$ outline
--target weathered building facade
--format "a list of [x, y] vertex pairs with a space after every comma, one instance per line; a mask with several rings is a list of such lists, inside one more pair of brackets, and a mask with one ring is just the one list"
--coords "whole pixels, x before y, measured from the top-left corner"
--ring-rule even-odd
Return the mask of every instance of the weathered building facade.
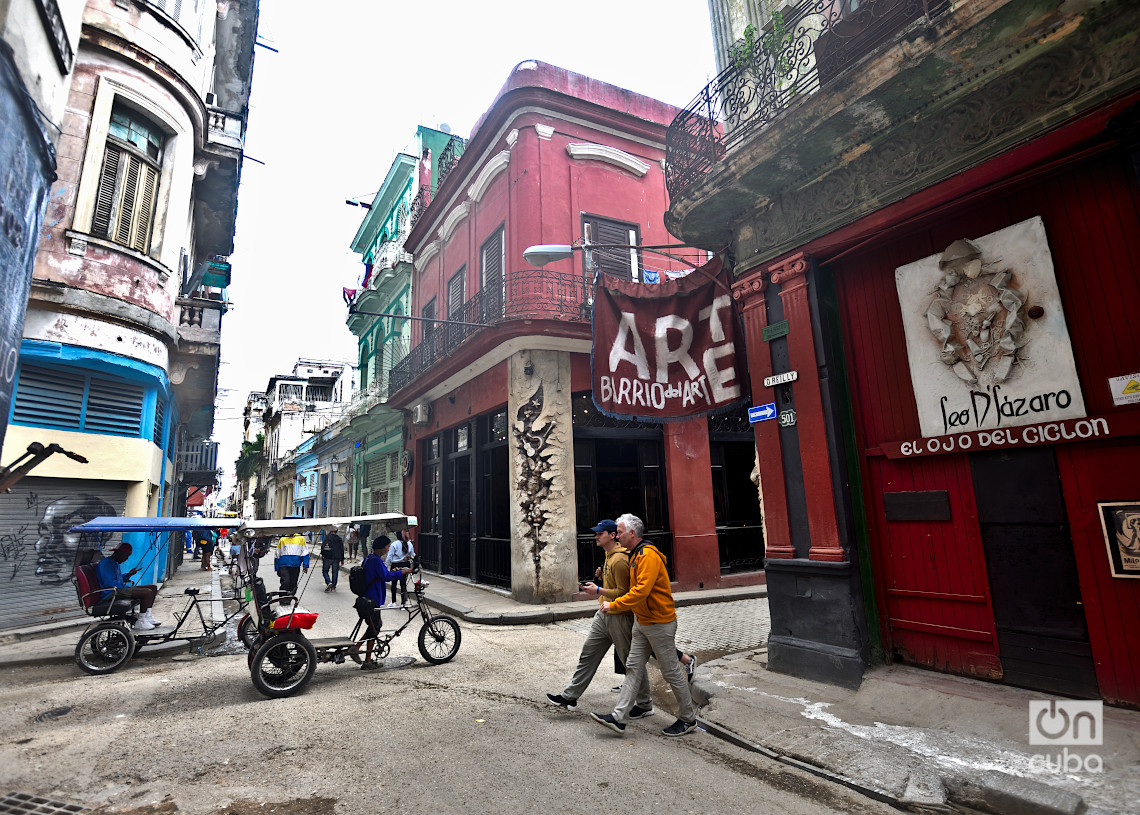
[[[401, 467], [405, 510], [420, 517], [419, 550], [430, 567], [509, 589], [521, 601], [568, 600], [598, 563], [591, 527], [599, 519], [630, 511], [645, 519], [649, 538], [666, 551], [673, 579], [684, 588], [762, 581], [758, 501], [748, 478], [755, 450], [745, 421], [699, 419], [665, 424], [610, 419], [593, 406], [590, 374], [592, 293], [595, 272], [645, 283], [654, 267], [677, 271], [636, 247], [672, 243], [661, 222], [665, 206], [664, 129], [678, 111], [666, 104], [537, 61], [518, 64], [474, 130], [458, 160], [438, 168], [431, 202], [416, 215], [403, 246], [413, 260], [411, 350], [391, 371], [388, 401], [407, 415]], [[536, 270], [521, 257], [532, 244], [571, 244], [583, 239], [612, 248], [593, 252], [598, 268], [586, 268], [583, 253]]]
[[[855, 683], [872, 656], [1069, 695], [1140, 706], [1140, 549], [1134, 536], [1140, 489], [1133, 467], [1139, 432], [1140, 349], [1130, 317], [1140, 306], [1136, 260], [1140, 246], [1140, 189], [1137, 182], [1140, 85], [1140, 10], [1135, 3], [1002, 0], [957, 4], [873, 0], [857, 5], [801, 2], [781, 9], [741, 2], [712, 3], [722, 73], [672, 125], [669, 133], [670, 230], [686, 242], [732, 246], [756, 403], [772, 399], [795, 423], [757, 425], [772, 619], [771, 668]], [[797, 381], [765, 390], [764, 377], [795, 370]]]
[[[58, 168], [38, 246], [21, 343], [4, 458], [34, 442], [54, 442], [89, 459], [87, 466], [56, 455], [10, 496], [0, 497], [0, 518], [18, 534], [25, 553], [10, 602], [26, 603], [30, 614], [52, 616], [74, 605], [69, 586], [72, 544], [26, 532], [50, 515], [75, 524], [94, 514], [164, 515], [183, 511], [188, 492], [216, 482], [216, 446], [211, 440], [219, 358], [221, 317], [225, 313], [244, 132], [251, 83], [258, 8], [256, 0], [221, 3], [88, 1], [85, 6], [58, 148]], [[178, 551], [148, 556], [149, 579], [161, 579]], [[13, 624], [29, 621], [8, 615]]]

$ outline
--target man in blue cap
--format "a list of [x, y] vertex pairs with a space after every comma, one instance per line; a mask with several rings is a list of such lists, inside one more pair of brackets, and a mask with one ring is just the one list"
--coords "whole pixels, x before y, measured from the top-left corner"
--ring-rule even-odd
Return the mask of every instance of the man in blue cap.
[[[626, 661], [630, 648], [634, 618], [632, 613], [608, 614], [599, 609], [593, 619], [571, 682], [560, 694], [546, 694], [548, 703], [570, 710], [576, 709], [578, 700], [592, 680], [601, 662], [612, 645], [622, 662]], [[607, 519], [592, 527], [597, 545], [605, 551], [606, 557], [601, 571], [602, 583], [600, 587], [594, 582], [584, 582], [580, 588], [600, 602], [615, 599], [629, 592], [630, 582], [628, 550], [616, 538], [617, 527], [615, 522]], [[628, 712], [628, 718], [644, 718], [654, 714], [647, 675], [643, 671], [642, 680], [635, 692], [636, 703]]]

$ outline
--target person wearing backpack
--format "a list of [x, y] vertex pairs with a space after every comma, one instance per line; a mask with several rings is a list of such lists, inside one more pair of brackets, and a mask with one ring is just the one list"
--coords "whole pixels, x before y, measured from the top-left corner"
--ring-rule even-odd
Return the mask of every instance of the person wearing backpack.
[[335, 592], [337, 585], [340, 567], [344, 562], [344, 543], [340, 535], [334, 530], [325, 535], [321, 548], [322, 566], [322, 574], [326, 585], [325, 592]]
[[[365, 558], [362, 565], [364, 587], [355, 604], [358, 613], [367, 623], [367, 630], [365, 634], [367, 641], [365, 659], [361, 670], [375, 670], [380, 664], [371, 660], [374, 639], [378, 635], [381, 625], [381, 614], [380, 610], [383, 606], [388, 583], [410, 572], [408, 568], [390, 571], [384, 562], [391, 542], [387, 536], [381, 535], [372, 541], [372, 554]], [[350, 587], [355, 591], [357, 587], [352, 585], [350, 580]]]

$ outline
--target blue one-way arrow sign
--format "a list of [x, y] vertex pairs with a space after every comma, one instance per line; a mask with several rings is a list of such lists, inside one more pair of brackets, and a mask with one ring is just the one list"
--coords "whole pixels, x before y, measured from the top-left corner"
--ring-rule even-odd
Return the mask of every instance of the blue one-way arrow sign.
[[748, 416], [750, 423], [755, 423], [774, 419], [777, 415], [776, 405], [774, 401], [766, 404], [754, 406], [748, 408]]

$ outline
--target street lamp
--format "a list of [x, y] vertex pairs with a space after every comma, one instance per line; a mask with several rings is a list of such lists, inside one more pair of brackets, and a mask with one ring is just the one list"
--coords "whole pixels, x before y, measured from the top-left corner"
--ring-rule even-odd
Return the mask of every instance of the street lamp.
[[584, 244], [568, 245], [553, 244], [547, 245], [535, 245], [527, 248], [523, 253], [524, 260], [535, 266], [542, 267], [549, 263], [570, 258], [575, 251], [589, 251], [603, 249], [623, 249], [646, 250], [672, 259], [694, 269], [699, 267], [687, 259], [658, 250], [665, 249], [690, 248], [680, 244], [644, 245], [614, 244], [582, 243]]

